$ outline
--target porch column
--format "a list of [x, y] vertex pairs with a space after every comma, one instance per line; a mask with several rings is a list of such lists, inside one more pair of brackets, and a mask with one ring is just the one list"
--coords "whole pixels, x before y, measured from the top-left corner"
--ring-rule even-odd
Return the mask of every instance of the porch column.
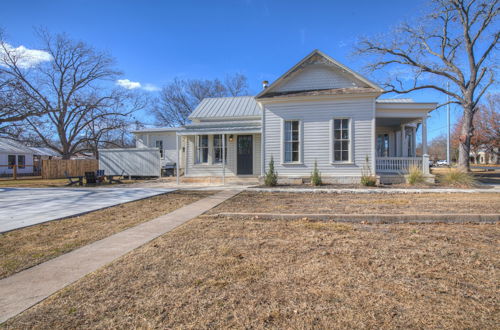
[[225, 141], [225, 134], [222, 134], [222, 182], [224, 186], [225, 184], [225, 149], [226, 148]]
[[403, 123], [403, 125], [401, 125], [401, 156], [403, 157], [407, 157], [408, 155], [408, 149], [406, 139], [406, 127]]
[[416, 157], [416, 127], [412, 127], [412, 157]]
[[427, 116], [426, 116], [422, 118], [422, 152], [423, 156], [422, 161], [422, 169], [424, 174], [430, 174], [429, 163], [429, 159], [427, 141]]
[[423, 116], [422, 121], [422, 153], [423, 155], [427, 155], [428, 154], [427, 137], [427, 121], [426, 123], [427, 118]]
[[176, 152], [177, 156], [176, 165], [176, 182], [178, 186], [179, 184], [179, 163], [180, 159], [179, 146], [179, 138], [180, 138], [178, 134], [176, 132]]

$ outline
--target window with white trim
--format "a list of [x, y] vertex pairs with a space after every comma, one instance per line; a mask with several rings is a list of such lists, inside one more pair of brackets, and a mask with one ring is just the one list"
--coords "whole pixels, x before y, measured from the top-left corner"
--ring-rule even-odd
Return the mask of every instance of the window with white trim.
[[197, 144], [196, 142], [197, 148], [197, 163], [208, 163], [209, 144], [208, 143], [208, 135], [198, 135], [197, 138]]
[[156, 140], [155, 143], [156, 149], [157, 147], [160, 151], [160, 156], [163, 160], [164, 155], [163, 142], [162, 140]]
[[11, 169], [16, 165], [16, 155], [8, 155], [8, 168]]
[[343, 118], [345, 119], [333, 119], [333, 162], [350, 162], [351, 135], [350, 128], [350, 119]]
[[288, 120], [284, 122], [284, 162], [300, 162], [300, 122], [297, 120]]
[[[222, 135], [214, 135], [213, 138], [213, 149], [214, 155], [213, 162], [216, 163], [222, 163], [223, 159], [223, 142]], [[225, 153], [224, 157], [226, 164], [227, 162], [227, 137], [225, 137], [224, 152]]]

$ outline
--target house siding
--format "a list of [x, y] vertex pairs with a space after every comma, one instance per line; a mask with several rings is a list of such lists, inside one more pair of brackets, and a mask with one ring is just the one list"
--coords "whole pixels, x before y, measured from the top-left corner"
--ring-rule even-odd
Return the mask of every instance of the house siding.
[[317, 65], [312, 65], [303, 69], [292, 77], [276, 87], [274, 91], [280, 92], [310, 90], [355, 87], [365, 87], [364, 84], [357, 83], [343, 74], [325, 65]]
[[[366, 156], [371, 157], [374, 145], [372, 128], [373, 116], [374, 98], [363, 98], [347, 99], [317, 100], [295, 102], [291, 101], [284, 103], [272, 103], [264, 105], [265, 152], [266, 170], [271, 156], [273, 156], [279, 176], [298, 177], [308, 177], [312, 170], [316, 160], [319, 169], [324, 177], [338, 177], [341, 182], [359, 181]], [[332, 118], [351, 118], [351, 130], [352, 164], [331, 164], [331, 122]], [[282, 120], [301, 120], [301, 137], [302, 164], [283, 164], [282, 159]]]

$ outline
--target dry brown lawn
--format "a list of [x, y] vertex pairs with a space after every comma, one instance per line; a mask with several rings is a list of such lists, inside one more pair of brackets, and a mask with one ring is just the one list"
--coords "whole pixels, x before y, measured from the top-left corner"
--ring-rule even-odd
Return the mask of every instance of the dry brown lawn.
[[275, 193], [243, 192], [233, 198], [228, 202], [222, 204], [210, 211], [211, 215], [222, 212], [265, 213], [334, 214], [445, 214], [449, 213], [472, 214], [500, 214], [500, 194], [494, 193], [461, 194], [457, 193], [449, 194], [438, 193], [434, 194], [427, 193], [423, 194], [340, 194], [318, 193]]
[[187, 191], [176, 191], [168, 194], [161, 195], [138, 201], [128, 203], [89, 213], [84, 215], [46, 223], [16, 230], [0, 235], [0, 279], [20, 271], [68, 252], [82, 246], [101, 239], [138, 224], [155, 218], [198, 200], [214, 193], [215, 192]]
[[8, 328], [212, 328], [277, 328], [284, 329], [361, 328], [453, 328], [498, 329], [499, 320], [499, 249], [500, 227], [496, 225], [407, 225], [374, 225], [326, 223], [297, 221], [267, 221], [204, 217], [196, 219], [155, 240], [79, 281], [4, 324]]

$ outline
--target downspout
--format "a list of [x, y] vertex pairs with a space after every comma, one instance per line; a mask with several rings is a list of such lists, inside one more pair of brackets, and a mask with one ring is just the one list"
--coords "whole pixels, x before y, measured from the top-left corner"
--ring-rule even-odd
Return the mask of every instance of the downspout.
[[179, 163], [180, 159], [179, 146], [179, 136], [177, 132], [176, 133], [176, 150], [177, 154], [176, 169], [176, 182], [178, 186], [180, 181], [179, 176]]

